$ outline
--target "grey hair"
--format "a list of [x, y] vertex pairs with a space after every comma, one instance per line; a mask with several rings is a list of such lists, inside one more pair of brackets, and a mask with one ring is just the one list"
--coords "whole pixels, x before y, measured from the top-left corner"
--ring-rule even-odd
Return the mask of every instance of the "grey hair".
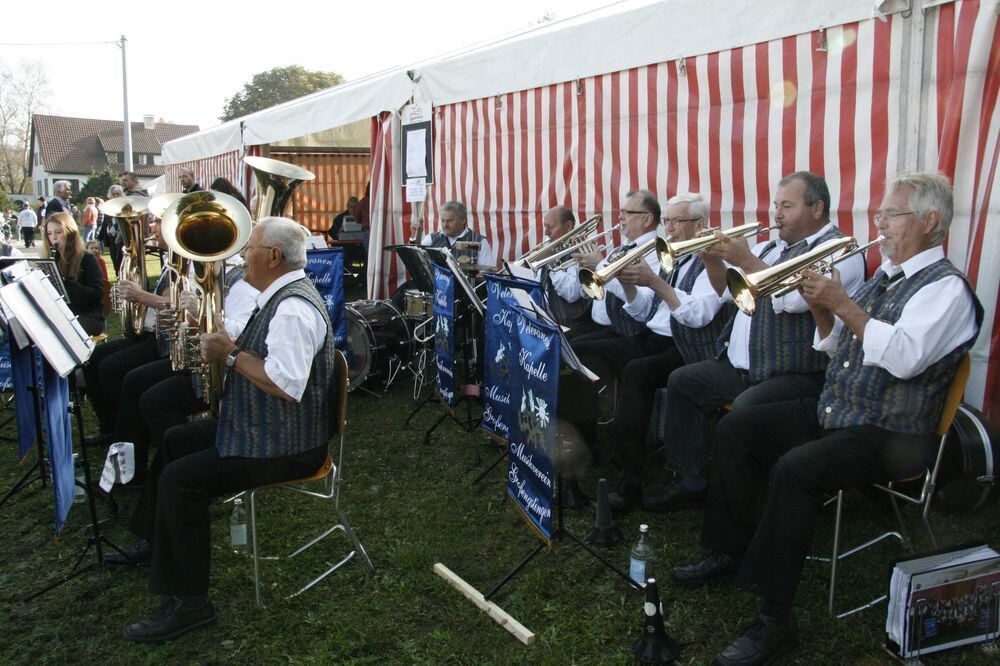
[[286, 267], [290, 269], [302, 269], [306, 264], [306, 237], [311, 234], [299, 223], [288, 218], [280, 217], [265, 217], [256, 224], [262, 229], [261, 241], [265, 245], [272, 246], [280, 249]]
[[58, 180], [53, 183], [54, 192], [59, 192], [65, 190], [71, 190], [72, 188], [70, 182], [66, 180]]
[[109, 187], [107, 194], [108, 199], [113, 198], [124, 196], [124, 189], [121, 185], [115, 184]]
[[686, 204], [688, 208], [688, 212], [689, 216], [707, 220], [709, 216], [709, 211], [708, 204], [699, 193], [686, 192], [677, 194], [666, 201], [666, 206], [681, 204]]
[[193, 169], [189, 167], [182, 167], [178, 170], [180, 174], [186, 174], [192, 177], [193, 178], [195, 174]]
[[467, 219], [467, 208], [463, 203], [456, 201], [448, 201], [440, 206], [439, 213], [452, 212], [459, 216], [463, 220]]
[[899, 175], [888, 182], [886, 189], [887, 194], [906, 188], [909, 192], [908, 205], [913, 214], [919, 218], [926, 218], [933, 210], [939, 214], [939, 224], [929, 236], [931, 243], [936, 246], [942, 243], [949, 229], [953, 216], [953, 194], [951, 185], [947, 177], [939, 172], [916, 172]]

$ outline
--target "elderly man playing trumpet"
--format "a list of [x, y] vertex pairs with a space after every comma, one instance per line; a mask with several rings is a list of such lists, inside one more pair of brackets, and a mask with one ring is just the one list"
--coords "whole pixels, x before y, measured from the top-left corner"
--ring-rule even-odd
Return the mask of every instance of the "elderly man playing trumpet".
[[[716, 664], [761, 664], [792, 648], [798, 640], [792, 605], [823, 494], [911, 476], [932, 465], [938, 447], [935, 432], [949, 384], [961, 359], [974, 344], [984, 312], [966, 278], [945, 256], [941, 246], [952, 218], [952, 192], [946, 177], [935, 173], [913, 173], [891, 180], [876, 219], [885, 260], [878, 271], [851, 297], [838, 279], [807, 271], [800, 290], [816, 322], [815, 349], [831, 357], [821, 394], [730, 413], [720, 421], [702, 543], [711, 553], [698, 563], [672, 569], [675, 580], [689, 587], [732, 577], [764, 598], [754, 626], [717, 655]], [[766, 500], [763, 516], [757, 521], [758, 493], [764, 491]]]

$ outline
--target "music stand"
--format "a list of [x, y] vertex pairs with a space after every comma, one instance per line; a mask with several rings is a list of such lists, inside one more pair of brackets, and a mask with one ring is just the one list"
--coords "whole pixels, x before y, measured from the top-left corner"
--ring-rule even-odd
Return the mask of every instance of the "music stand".
[[402, 261], [415, 285], [422, 292], [431, 294], [434, 290], [433, 265], [427, 252], [428, 248], [420, 245], [397, 244], [384, 247], [384, 251], [395, 252]]

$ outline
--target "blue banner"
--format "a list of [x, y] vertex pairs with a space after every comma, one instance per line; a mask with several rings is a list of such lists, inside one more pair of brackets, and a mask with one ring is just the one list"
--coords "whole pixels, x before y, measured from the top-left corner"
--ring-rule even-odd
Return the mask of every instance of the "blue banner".
[[558, 382], [560, 367], [560, 342], [556, 330], [518, 311], [512, 336], [517, 339], [519, 350], [510, 363], [512, 395], [517, 401], [517, 416], [509, 443], [509, 456], [508, 493], [530, 522], [546, 540], [551, 540], [553, 532], [553, 503], [555, 480], [554, 460]]
[[9, 340], [4, 339], [0, 346], [0, 392], [10, 393], [13, 389], [13, 376], [11, 362], [10, 344]]
[[537, 282], [521, 280], [494, 275], [486, 275], [487, 293], [487, 308], [484, 323], [484, 359], [483, 428], [505, 442], [510, 442], [510, 434], [517, 418], [517, 406], [512, 396], [511, 373], [511, 363], [515, 362], [520, 349], [515, 331], [516, 318], [519, 310], [510, 290], [516, 288], [525, 290], [536, 303], [542, 303], [542, 292]]
[[36, 441], [35, 402], [31, 389], [34, 385], [37, 374], [37, 365], [33, 370], [33, 364], [37, 364], [36, 355], [30, 345], [23, 349], [19, 349], [9, 344], [11, 367], [14, 385], [14, 407], [18, 433], [19, 453], [19, 459], [23, 462], [30, 452]]
[[434, 264], [434, 290], [433, 311], [435, 319], [435, 347], [436, 385], [438, 394], [443, 401], [450, 405], [455, 405], [455, 381], [454, 374], [455, 346], [454, 277], [448, 268]]
[[307, 262], [304, 270], [326, 303], [330, 320], [332, 325], [333, 338], [336, 348], [347, 353], [346, 328], [346, 318], [344, 300], [344, 263], [343, 250], [339, 248], [307, 250]]
[[60, 376], [47, 362], [42, 361], [45, 402], [45, 423], [49, 454], [49, 465], [52, 477], [56, 511], [55, 530], [60, 531], [72, 505], [75, 483], [72, 436], [70, 415], [68, 410], [69, 402], [68, 380]]

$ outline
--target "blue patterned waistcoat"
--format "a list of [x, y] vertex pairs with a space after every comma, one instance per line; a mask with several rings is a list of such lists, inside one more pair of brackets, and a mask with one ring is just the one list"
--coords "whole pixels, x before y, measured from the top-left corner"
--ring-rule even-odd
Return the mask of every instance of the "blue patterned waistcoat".
[[[973, 345], [975, 337], [957, 347], [917, 376], [904, 380], [879, 367], [863, 365], [863, 343], [845, 326], [840, 334], [837, 350], [828, 367], [818, 407], [818, 420], [824, 428], [831, 429], [865, 425], [873, 425], [895, 432], [920, 435], [934, 433], [938, 424], [947, 388], [954, 376], [958, 363]], [[962, 278], [974, 302], [977, 327], [982, 323], [983, 309], [964, 276], [945, 258], [910, 276], [885, 293], [878, 287], [884, 273], [879, 271], [859, 289], [854, 301], [874, 318], [892, 324], [897, 323], [908, 300], [923, 287], [943, 278], [954, 275]]]
[[[736, 306], [731, 303], [724, 303], [712, 321], [700, 328], [690, 327], [679, 322], [675, 317], [671, 316], [671, 332], [675, 343], [682, 355], [685, 363], [692, 363], [715, 357], [716, 344], [723, 329], [735, 314]], [[695, 262], [679, 282], [676, 288], [690, 294], [698, 277], [706, 269], [700, 257], [696, 256], [691, 261]]]
[[309, 379], [300, 402], [291, 402], [268, 394], [251, 383], [246, 377], [230, 368], [226, 375], [216, 446], [221, 457], [270, 458], [291, 455], [326, 445], [329, 437], [328, 413], [331, 396], [329, 382], [332, 376], [334, 353], [330, 324], [324, 302], [309, 279], [303, 278], [281, 287], [248, 323], [236, 342], [241, 349], [263, 359], [267, 355], [266, 338], [270, 322], [280, 302], [289, 297], [302, 297], [321, 313], [326, 324], [325, 342], [313, 358]]

